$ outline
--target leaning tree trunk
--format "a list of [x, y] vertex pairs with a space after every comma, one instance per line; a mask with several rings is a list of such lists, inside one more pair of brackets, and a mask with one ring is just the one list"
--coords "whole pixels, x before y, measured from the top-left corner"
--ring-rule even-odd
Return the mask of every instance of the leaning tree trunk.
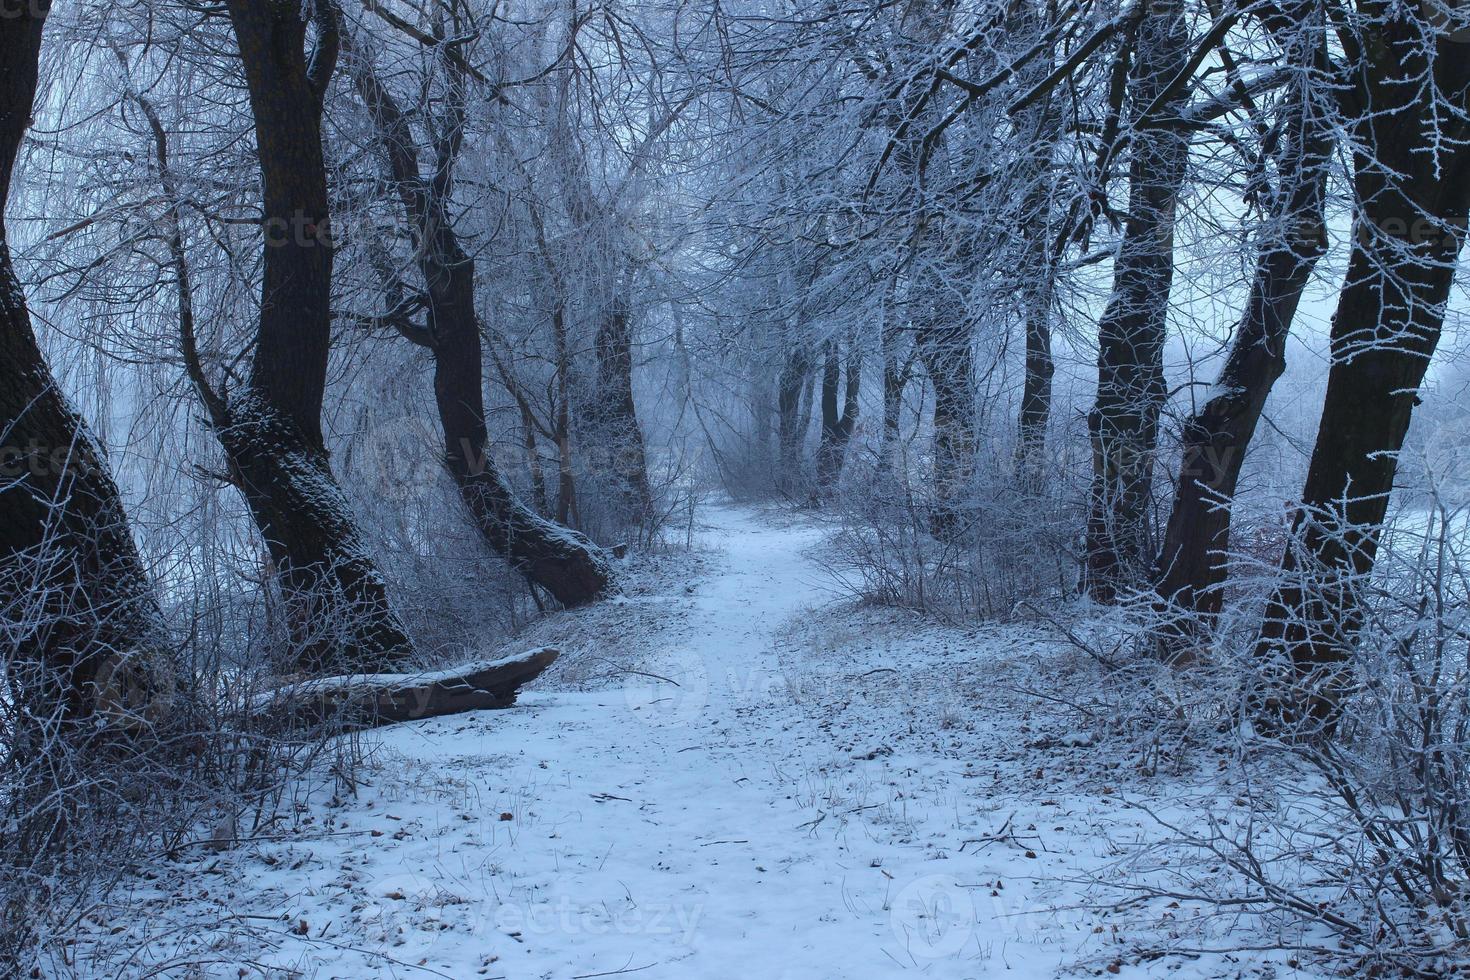
[[42, 724], [61, 719], [95, 726], [99, 713], [114, 721], [120, 712], [138, 714], [153, 700], [148, 679], [161, 677], [165, 665], [156, 661], [165, 639], [161, 613], [133, 541], [119, 494], [100, 451], [79, 416], [68, 406], [44, 360], [33, 332], [24, 293], [13, 266], [4, 215], [19, 148], [31, 118], [44, 22], [50, 5], [43, 1], [18, 6], [0, 19], [0, 374], [6, 381], [0, 388], [0, 616], [6, 624], [6, 642], [16, 649], [15, 668], [40, 671], [39, 676], [11, 677], [11, 694], [30, 699], [29, 717]]
[[409, 122], [388, 90], [381, 85], [361, 52], [353, 52], [353, 73], [357, 88], [374, 119], [393, 180], [411, 223], [420, 273], [426, 285], [428, 324], [395, 323], [403, 335], [431, 350], [434, 362], [434, 388], [444, 445], [444, 460], [479, 531], [491, 548], [567, 608], [591, 603], [607, 591], [612, 573], [601, 551], [581, 534], [539, 516], [518, 499], [491, 459], [489, 434], [485, 420], [482, 342], [475, 302], [475, 263], [460, 244], [448, 212], [454, 163], [458, 154], [463, 112], [463, 78], [452, 76], [454, 118], [448, 125], [450, 137], [440, 141], [434, 181], [426, 181], [419, 173], [418, 154]]
[[1137, 56], [1128, 91], [1133, 127], [1129, 188], [1129, 212], [1114, 269], [1113, 291], [1099, 325], [1098, 391], [1088, 422], [1093, 454], [1093, 474], [1086, 544], [1085, 589], [1096, 601], [1111, 602], [1144, 579], [1152, 556], [1148, 518], [1160, 412], [1166, 398], [1162, 359], [1173, 270], [1173, 231], [1177, 201], [1186, 171], [1188, 140], [1173, 123], [1183, 106], [1186, 86], [1173, 84], [1186, 67], [1188, 52], [1182, 0], [1163, 0], [1150, 6], [1138, 29]]
[[1438, 342], [1470, 208], [1470, 59], [1430, 24], [1405, 14], [1374, 22], [1364, 30], [1349, 94], [1356, 208], [1352, 255], [1331, 330], [1331, 365], [1321, 421], [1280, 584], [1268, 605], [1257, 650], [1268, 671], [1282, 674], [1282, 687], [1263, 699], [1263, 721], [1313, 724], [1329, 732], [1336, 722], [1349, 678], [1347, 667], [1362, 620], [1357, 589], [1373, 567], [1401, 450], [1422, 381]]
[[[831, 493], [840, 477], [849, 444], [858, 419], [862, 364], [861, 350], [851, 341], [844, 364], [840, 361], [837, 341], [829, 341], [826, 348], [821, 386], [821, 429], [816, 461], [816, 482], [813, 492], [814, 503]], [[842, 399], [839, 413], [839, 383], [841, 379]]]
[[300, 5], [282, 0], [230, 0], [228, 8], [240, 49], [253, 113], [262, 178], [265, 241], [260, 315], [251, 372], [243, 391], [231, 394], [215, 427], [235, 478], [269, 549], [289, 612], [294, 653], [301, 668], [313, 672], [387, 667], [411, 653], [411, 642], [389, 604], [385, 583], [362, 545], [350, 508], [330, 469], [320, 421], [330, 346], [330, 306], [333, 259], [326, 171], [321, 140], [322, 101], [336, 61], [338, 30], [330, 3], [313, 5], [317, 38], [309, 61], [305, 52], [307, 28]]
[[1324, 202], [1333, 141], [1327, 109], [1305, 72], [1318, 68], [1313, 39], [1304, 35], [1290, 42], [1292, 59], [1305, 73], [1284, 108], [1277, 152], [1277, 183], [1274, 202], [1261, 230], [1252, 288], [1226, 361], [1208, 399], [1182, 427], [1183, 448], [1174, 501], [1156, 566], [1154, 584], [1161, 598], [1186, 614], [1214, 616], [1221, 607], [1233, 499], [1245, 456], [1272, 387], [1285, 369], [1285, 345], [1299, 301], [1315, 266], [1326, 247]]
[[486, 542], [529, 579], [567, 607], [582, 606], [599, 598], [608, 587], [612, 575], [600, 550], [579, 533], [540, 517], [515, 496], [489, 456], [490, 441], [484, 413], [481, 340], [474, 305], [474, 263], [461, 250], [449, 231], [447, 219], [435, 223], [441, 231], [421, 259], [429, 286], [429, 334], [434, 358], [435, 393], [444, 441], [446, 465]]

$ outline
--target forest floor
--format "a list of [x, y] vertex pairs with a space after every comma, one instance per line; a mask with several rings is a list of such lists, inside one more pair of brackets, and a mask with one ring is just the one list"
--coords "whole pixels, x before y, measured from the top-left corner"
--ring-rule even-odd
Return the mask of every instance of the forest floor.
[[511, 708], [406, 724], [363, 737], [367, 758], [354, 787], [329, 779], [301, 788], [289, 820], [225, 853], [189, 848], [128, 883], [69, 949], [70, 971], [83, 976], [574, 978], [800, 978], [1066, 976], [1290, 977], [1306, 975], [1287, 951], [1200, 951], [1274, 945], [1270, 937], [1231, 932], [1205, 909], [1162, 899], [1130, 905], [1114, 886], [1167, 820], [1229, 819], [1235, 788], [1212, 756], [1177, 760], [1109, 735], [1073, 705], [1098, 693], [1092, 663], [1042, 625], [949, 626], [841, 597], [823, 564], [824, 528], [781, 513], [729, 506], [708, 508], [693, 552], [643, 560], [618, 600], [541, 622], [516, 644], [558, 644], [565, 656]]

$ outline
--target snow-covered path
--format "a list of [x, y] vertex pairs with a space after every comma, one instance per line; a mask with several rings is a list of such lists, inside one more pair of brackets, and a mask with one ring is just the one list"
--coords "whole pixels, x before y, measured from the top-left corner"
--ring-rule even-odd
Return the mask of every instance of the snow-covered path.
[[[1132, 973], [1111, 955], [1123, 938], [1087, 913], [1061, 911], [1078, 897], [1058, 879], [1097, 868], [1117, 853], [1112, 839], [1136, 826], [1104, 785], [1087, 794], [1049, 785], [1024, 742], [1049, 733], [997, 701], [995, 680], [1040, 640], [1015, 627], [993, 636], [925, 638], [913, 619], [881, 611], [813, 626], [834, 599], [829, 578], [809, 553], [824, 533], [808, 525], [779, 526], [753, 510], [712, 507], [700, 544], [712, 565], [703, 579], [617, 600], [594, 617], [564, 613], [541, 638], [565, 646], [564, 663], [513, 710], [457, 716], [385, 729], [357, 794], [304, 802], [292, 832], [212, 858], [131, 896], [157, 963], [171, 955], [210, 976], [581, 978], [635, 972], [641, 977], [794, 978], [1049, 976], [1078, 963]], [[1066, 768], [1066, 737], [1046, 739], [1063, 755], [1044, 760], [1053, 776]], [[620, 635], [619, 623], [658, 623], [652, 634]]]
[[[508, 891], [496, 897], [492, 930], [506, 976], [564, 976], [643, 967], [646, 974], [674, 976], [862, 976], [891, 966], [881, 948], [894, 943], [882, 892], [848, 886], [853, 877], [888, 880], [821, 828], [819, 773], [801, 751], [799, 731], [811, 721], [793, 708], [791, 677], [784, 673], [774, 648], [779, 628], [830, 596], [822, 574], [803, 553], [821, 538], [815, 529], [775, 529], [744, 511], [718, 510], [702, 545], [717, 554], [718, 571], [676, 607], [688, 640], [644, 658], [622, 688], [591, 694], [527, 694], [521, 710], [485, 719], [485, 728], [448, 738], [427, 729], [410, 741], [395, 732], [394, 745], [407, 755], [447, 748], [454, 757], [513, 749], [516, 766], [505, 782], [514, 793], [513, 819], [490, 828], [496, 843], [474, 858], [514, 870]], [[392, 888], [419, 892], [440, 883], [435, 870], [393, 879]], [[457, 883], [470, 891], [474, 877]]]

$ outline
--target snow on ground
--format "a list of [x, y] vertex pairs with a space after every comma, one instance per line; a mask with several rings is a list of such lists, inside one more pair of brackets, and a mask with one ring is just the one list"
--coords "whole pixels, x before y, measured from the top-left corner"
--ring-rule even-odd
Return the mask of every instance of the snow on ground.
[[[836, 597], [819, 559], [822, 528], [738, 507], [711, 508], [695, 556], [663, 558], [622, 599], [539, 623], [518, 644], [557, 643], [566, 655], [514, 708], [400, 725], [377, 734], [355, 795], [329, 785], [299, 803], [288, 826], [222, 854], [194, 848], [150, 871], [97, 913], [71, 952], [72, 972], [85, 976], [269, 977], [764, 978], [1147, 976], [1302, 976], [1284, 953], [1194, 955], [1216, 927], [1196, 909], [1157, 903], [1102, 912], [1096, 883], [1159, 829], [1137, 802], [1173, 818], [1218, 806], [1228, 820], [1231, 791], [1191, 767], [1172, 775], [1166, 760], [1120, 757], [1076, 710], [1027, 692], [1087, 683], [1087, 663], [1044, 630], [1028, 626], [942, 627], [901, 611], [863, 607]], [[100, 963], [122, 947], [142, 951], [127, 965]], [[1177, 947], [1183, 954], [1140, 958], [1140, 946]]]

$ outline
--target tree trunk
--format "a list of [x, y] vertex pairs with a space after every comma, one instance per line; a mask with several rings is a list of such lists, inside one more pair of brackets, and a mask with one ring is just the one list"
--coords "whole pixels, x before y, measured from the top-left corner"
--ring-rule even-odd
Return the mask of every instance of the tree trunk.
[[[1024, 191], [1018, 217], [1021, 249], [1017, 264], [1025, 339], [1022, 392], [1018, 420], [1016, 457], [1018, 485], [1032, 491], [1039, 489], [1045, 458], [1055, 368], [1052, 351], [1052, 309], [1055, 293], [1058, 249], [1052, 203], [1054, 148], [1059, 120], [1048, 95], [1023, 120], [1031, 138], [1019, 169], [1020, 184]], [[1041, 10], [1028, 4], [1021, 12], [1016, 27], [1027, 37], [1037, 37], [1045, 24]], [[1051, 74], [1055, 59], [1045, 56], [1038, 58], [1020, 78], [1024, 90]]]
[[777, 483], [781, 488], [790, 489], [800, 477], [801, 453], [805, 439], [807, 422], [803, 409], [805, 405], [804, 393], [811, 368], [809, 352], [798, 342], [786, 355], [778, 381], [778, 464]]
[[595, 388], [585, 413], [590, 440], [595, 446], [593, 458], [601, 475], [611, 479], [620, 519], [639, 525], [652, 516], [652, 493], [648, 476], [644, 440], [638, 423], [632, 376], [633, 319], [629, 301], [630, 272], [626, 272], [614, 285], [611, 296], [600, 312], [595, 344], [597, 366]]
[[495, 661], [474, 663], [428, 672], [412, 674], [370, 673], [312, 679], [260, 694], [250, 701], [248, 712], [254, 725], [269, 731], [293, 730], [327, 725], [333, 731], [366, 729], [478, 710], [509, 708], [514, 704], [521, 687], [540, 675], [560, 657], [558, 649], [540, 648]]
[[[1055, 269], [1052, 262], [1046, 261], [1031, 271], [1032, 277], [1023, 291], [1025, 344], [1022, 392], [1018, 423], [1017, 464], [1020, 485], [1032, 490], [1038, 489], [1046, 458], [1046, 445], [1055, 368], [1052, 352], [1052, 333], [1051, 324]], [[1024, 208], [1032, 220], [1025, 225], [1029, 229], [1034, 221], [1044, 233], [1051, 226], [1043, 219], [1050, 206], [1045, 187], [1038, 186], [1028, 198]], [[1049, 235], [1028, 232], [1022, 237], [1028, 248], [1049, 256], [1052, 245]]]
[[315, 4], [316, 40], [309, 60], [305, 51], [307, 28], [300, 5], [279, 0], [230, 0], [228, 8], [240, 49], [253, 112], [262, 178], [265, 240], [261, 305], [252, 370], [242, 393], [230, 395], [215, 429], [269, 551], [288, 607], [297, 666], [312, 672], [393, 665], [411, 653], [411, 642], [388, 601], [385, 583], [361, 544], [347, 501], [331, 472], [320, 423], [330, 343], [330, 307], [333, 259], [326, 172], [321, 139], [322, 101], [336, 62], [338, 30], [330, 4]]
[[[813, 503], [830, 494], [841, 475], [847, 448], [858, 419], [862, 363], [861, 351], [856, 344], [850, 342], [844, 366], [839, 358], [839, 343], [830, 340], [826, 346], [821, 395], [821, 414], [822, 424], [816, 462], [816, 482], [813, 492]], [[839, 413], [839, 380], [843, 381], [841, 408]], [[841, 375], [845, 366], [845, 378]]]
[[912, 369], [914, 353], [911, 349], [901, 357], [900, 344], [901, 331], [892, 323], [897, 283], [897, 276], [893, 276], [885, 290], [881, 342], [883, 357], [883, 412], [879, 454], [880, 470], [885, 478], [894, 473], [898, 460], [901, 435], [903, 398]]
[[521, 416], [523, 441], [531, 483], [531, 494], [533, 507], [536, 511], [544, 513], [546, 506], [546, 482], [536, 437], [536, 423], [529, 404], [522, 400], [519, 404]]
[[935, 505], [930, 520], [932, 533], [940, 537], [947, 537], [964, 530], [974, 466], [976, 413], [977, 408], [973, 380], [973, 354], [970, 331], [967, 324], [939, 324], [941, 311], [926, 307], [920, 314], [915, 329], [916, 348], [934, 387], [933, 434], [933, 454]]
[[[1355, 592], [1372, 569], [1402, 446], [1423, 379], [1439, 340], [1470, 205], [1470, 126], [1466, 121], [1470, 64], [1456, 44], [1410, 13], [1368, 24], [1350, 69], [1355, 203], [1353, 251], [1331, 330], [1331, 364], [1320, 426], [1280, 585], [1268, 605], [1257, 650], [1268, 672], [1279, 671], [1286, 689], [1273, 693], [1263, 707], [1266, 720], [1316, 723], [1330, 732], [1338, 716], [1362, 614]], [[1424, 45], [1425, 37], [1437, 38], [1438, 51]]]
[[[1094, 600], [1112, 603], [1123, 592], [1144, 581], [1153, 555], [1148, 518], [1160, 413], [1166, 397], [1162, 358], [1173, 271], [1173, 230], [1178, 197], [1186, 170], [1188, 141], [1178, 128], [1159, 125], [1155, 120], [1176, 120], [1183, 105], [1187, 86], [1170, 86], [1186, 67], [1188, 52], [1182, 0], [1161, 0], [1151, 6], [1138, 27], [1137, 57], [1129, 86], [1133, 131], [1129, 184], [1129, 212], [1115, 265], [1113, 291], [1099, 325], [1098, 384], [1096, 403], [1088, 418], [1093, 454], [1093, 475], [1086, 543], [1085, 589]], [[1157, 98], [1163, 102], [1149, 120], [1142, 117]]]
[[571, 382], [572, 364], [566, 324], [566, 308], [560, 297], [566, 294], [560, 288], [550, 317], [555, 353], [555, 377], [557, 393], [554, 415], [553, 432], [558, 454], [557, 522], [570, 528], [580, 524], [576, 500], [576, 484], [571, 442]]
[[[1315, 265], [1327, 247], [1324, 203], [1333, 142], [1329, 109], [1305, 78], [1283, 109], [1281, 143], [1277, 150], [1277, 183], [1273, 204], [1262, 228], [1251, 291], [1226, 361], [1208, 399], [1182, 427], [1183, 450], [1174, 501], [1156, 566], [1154, 583], [1161, 599], [1187, 612], [1213, 616], [1220, 610], [1230, 532], [1231, 508], [1242, 464], [1273, 385], [1285, 369], [1285, 345], [1298, 304]], [[1316, 67], [1316, 48], [1308, 37], [1300, 36], [1291, 44], [1290, 57], [1306, 71]]]
[[[447, 210], [461, 122], [450, 125], [452, 138], [440, 142], [434, 181], [425, 181], [419, 173], [418, 153], [408, 121], [388, 91], [378, 81], [362, 53], [353, 52], [353, 72], [357, 88], [374, 119], [391, 174], [413, 230], [419, 270], [427, 288], [427, 325], [398, 325], [401, 333], [430, 350], [434, 360], [434, 387], [444, 444], [445, 464], [485, 541], [527, 578], [568, 608], [584, 605], [602, 596], [611, 583], [611, 571], [600, 549], [575, 531], [540, 517], [517, 498], [490, 458], [483, 394], [483, 351], [474, 291], [475, 263], [462, 249]], [[456, 94], [456, 113], [463, 114], [463, 79], [456, 76], [450, 81]], [[570, 489], [563, 465], [562, 502], [570, 506]]]
[[11, 679], [36, 701], [29, 716], [44, 724], [59, 719], [94, 725], [99, 710], [112, 721], [142, 713], [156, 701], [153, 682], [162, 679], [167, 666], [158, 659], [165, 640], [162, 616], [136, 549], [116, 487], [86, 426], [64, 399], [43, 358], [33, 332], [24, 293], [13, 266], [4, 216], [18, 151], [31, 118], [43, 28], [50, 4], [38, 2], [18, 7], [0, 19], [0, 373], [7, 381], [0, 389], [0, 606], [17, 662], [31, 660], [42, 676]]

